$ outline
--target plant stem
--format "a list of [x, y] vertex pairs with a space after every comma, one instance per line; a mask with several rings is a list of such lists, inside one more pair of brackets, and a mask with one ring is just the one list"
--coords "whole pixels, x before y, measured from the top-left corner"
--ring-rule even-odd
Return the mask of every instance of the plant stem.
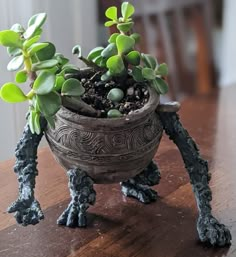
[[29, 93], [26, 95], [28, 99], [32, 99], [35, 94], [33, 89], [31, 89]]

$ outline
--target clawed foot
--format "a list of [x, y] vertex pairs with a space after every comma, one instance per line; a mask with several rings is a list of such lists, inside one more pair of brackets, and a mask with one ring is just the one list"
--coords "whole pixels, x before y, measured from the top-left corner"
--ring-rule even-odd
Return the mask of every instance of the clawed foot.
[[80, 204], [71, 202], [68, 206], [67, 208], [61, 215], [58, 219], [56, 224], [63, 225], [70, 227], [86, 227], [87, 225], [86, 210], [88, 209], [89, 205], [85, 203], [84, 204]]
[[34, 225], [38, 223], [39, 223], [40, 220], [44, 219], [44, 216], [40, 206], [39, 202], [35, 200], [31, 202], [23, 200], [19, 200], [19, 199], [14, 202], [9, 207], [7, 211], [10, 213], [16, 212], [15, 213], [15, 215], [16, 221], [24, 226], [31, 225], [29, 224]]
[[199, 217], [197, 224], [197, 227], [199, 235], [200, 240], [203, 242], [209, 243], [214, 246], [220, 246], [222, 247], [230, 244], [231, 238], [232, 240], [231, 234], [229, 230], [225, 225], [221, 224], [212, 216], [207, 216], [205, 217]]
[[124, 195], [129, 197], [133, 197], [137, 199], [139, 201], [146, 204], [157, 200], [158, 195], [157, 192], [152, 189], [148, 186], [138, 184], [134, 184], [130, 182], [122, 182], [121, 185], [121, 190]]

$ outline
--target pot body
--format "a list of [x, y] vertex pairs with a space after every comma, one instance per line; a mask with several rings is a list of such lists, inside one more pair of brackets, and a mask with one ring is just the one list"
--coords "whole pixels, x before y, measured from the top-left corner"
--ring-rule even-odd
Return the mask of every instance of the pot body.
[[134, 112], [134, 114], [119, 118], [110, 119], [92, 118], [79, 115], [63, 107], [59, 111], [56, 115], [55, 129], [47, 128], [46, 133], [46, 137], [50, 147], [58, 162], [66, 169], [79, 168], [85, 171], [93, 179], [95, 183], [112, 183], [124, 181], [140, 173], [150, 162], [154, 156], [159, 145], [162, 136], [163, 128], [158, 116], [155, 111], [159, 103], [159, 97], [150, 89], [150, 97], [148, 103], [141, 109]]

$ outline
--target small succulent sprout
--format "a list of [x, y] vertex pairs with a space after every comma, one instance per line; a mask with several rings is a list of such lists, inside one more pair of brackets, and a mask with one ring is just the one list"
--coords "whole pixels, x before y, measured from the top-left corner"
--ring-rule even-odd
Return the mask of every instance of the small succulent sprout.
[[109, 118], [118, 118], [123, 116], [121, 112], [119, 110], [115, 109], [112, 109], [108, 111], [107, 116]]
[[163, 64], [160, 64], [156, 72], [157, 75], [163, 76], [167, 76], [168, 74], [168, 67], [166, 63], [161, 63]]
[[72, 50], [72, 54], [77, 55], [79, 59], [82, 55], [81, 46], [79, 45], [77, 45], [73, 47]]
[[25, 31], [25, 30], [21, 24], [17, 23], [13, 25], [12, 24], [11, 30], [16, 32], [19, 33], [24, 33]]
[[134, 14], [135, 10], [134, 6], [128, 2], [123, 2], [121, 6], [121, 12], [123, 19], [124, 23], [125, 22], [129, 21], [129, 18]]
[[85, 90], [85, 88], [84, 88], [79, 80], [72, 78], [70, 78], [65, 81], [62, 86], [61, 93], [62, 96], [80, 96], [84, 94]]
[[24, 35], [23, 33], [25, 39], [28, 39], [34, 36], [39, 35], [42, 33], [42, 29], [41, 28], [42, 26], [45, 22], [47, 17], [46, 13], [40, 13], [33, 16], [32, 16], [28, 22], [28, 27], [24, 33]]
[[113, 6], [111, 7], [109, 7], [106, 11], [105, 13], [106, 17], [110, 19], [110, 21], [107, 21], [105, 24], [106, 27], [109, 27], [117, 23], [118, 18], [117, 15], [117, 7]]
[[24, 93], [18, 86], [13, 83], [10, 82], [3, 85], [0, 92], [1, 92], [0, 95], [3, 100], [10, 103], [14, 103], [23, 102], [29, 99], [27, 97]]
[[114, 88], [110, 90], [107, 96], [107, 99], [111, 100], [113, 102], [119, 102], [123, 99], [124, 95], [124, 92], [119, 88]]

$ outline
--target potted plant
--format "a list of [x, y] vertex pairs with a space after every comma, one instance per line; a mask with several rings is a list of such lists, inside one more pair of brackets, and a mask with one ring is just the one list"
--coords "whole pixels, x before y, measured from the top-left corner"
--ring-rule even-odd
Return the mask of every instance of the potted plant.
[[[55, 46], [49, 42], [39, 42], [42, 31], [42, 26], [47, 18], [45, 13], [37, 14], [30, 18], [26, 29], [19, 24], [13, 25], [11, 29], [0, 32], [0, 44], [7, 47], [7, 52], [12, 59], [7, 66], [8, 70], [17, 72], [15, 76], [15, 81], [4, 84], [1, 88], [0, 95], [3, 100], [13, 103], [29, 101], [29, 110], [23, 136], [16, 148], [16, 163], [14, 170], [18, 177], [19, 185], [19, 198], [9, 207], [8, 212], [15, 212], [16, 221], [22, 225], [35, 224], [44, 218], [39, 204], [34, 196], [35, 178], [37, 174], [36, 162], [38, 144], [44, 134], [52, 151], [59, 162], [68, 172], [70, 193], [72, 198], [67, 208], [58, 219], [59, 225], [86, 227], [86, 211], [90, 204], [94, 204], [96, 194], [93, 188], [93, 183], [110, 183], [121, 182], [122, 191], [125, 195], [134, 197], [146, 204], [157, 199], [157, 193], [149, 187], [159, 183], [160, 175], [158, 168], [152, 160], [161, 140], [163, 129], [178, 146], [190, 176], [194, 189], [200, 213], [197, 226], [200, 238], [203, 242], [209, 242], [213, 245], [225, 245], [230, 243], [231, 237], [229, 230], [212, 216], [210, 207], [211, 193], [208, 183], [209, 179], [207, 164], [199, 155], [196, 145], [187, 132], [182, 126], [176, 113], [179, 107], [179, 103], [159, 104], [159, 95], [167, 93], [168, 87], [164, 78], [168, 72], [167, 64], [158, 64], [156, 58], [148, 54], [141, 53], [135, 50], [135, 45], [140, 39], [140, 35], [132, 32], [134, 23], [132, 19], [134, 8], [130, 3], [124, 2], [121, 7], [122, 18], [117, 16], [117, 8], [113, 6], [107, 9], [105, 15], [109, 19], [104, 26], [117, 26], [117, 33], [111, 34], [106, 47], [96, 47], [85, 58], [82, 54], [80, 46], [76, 45], [72, 51], [88, 68], [81, 69], [70, 64], [68, 59], [56, 52]], [[30, 91], [25, 94], [17, 84], [26, 82], [30, 85]]]

